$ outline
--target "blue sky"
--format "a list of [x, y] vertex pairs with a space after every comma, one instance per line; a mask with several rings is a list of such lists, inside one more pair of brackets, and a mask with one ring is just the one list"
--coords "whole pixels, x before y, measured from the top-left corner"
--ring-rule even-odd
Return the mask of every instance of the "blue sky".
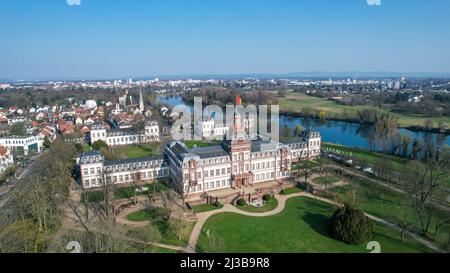
[[279, 73], [306, 71], [382, 71], [405, 72], [450, 72], [450, 0], [382, 0], [382, 6], [369, 6], [365, 0], [81, 0], [81, 6], [68, 6], [65, 0], [0, 0], [0, 79], [110, 78], [194, 74]]

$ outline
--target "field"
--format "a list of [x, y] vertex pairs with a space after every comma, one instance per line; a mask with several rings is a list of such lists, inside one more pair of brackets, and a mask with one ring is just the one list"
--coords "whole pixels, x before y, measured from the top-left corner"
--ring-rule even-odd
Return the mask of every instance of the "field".
[[[288, 200], [285, 210], [281, 213], [270, 217], [250, 217], [229, 213], [224, 213], [212, 216], [205, 224], [200, 235], [198, 247], [201, 252], [209, 252], [214, 251], [228, 253], [232, 252], [247, 253], [265, 253], [269, 252], [282, 253], [369, 253], [365, 245], [351, 246], [331, 238], [327, 230], [328, 220], [335, 208], [325, 203], [307, 198], [298, 197]], [[428, 248], [408, 238], [402, 243], [397, 232], [375, 223], [373, 240], [378, 241], [381, 245], [381, 252], [409, 253], [414, 252], [432, 252]], [[207, 229], [210, 235], [217, 239], [213, 245], [206, 234]]]
[[[327, 113], [327, 117], [341, 117], [345, 114], [348, 116], [352, 117], [356, 116], [357, 112], [364, 109], [375, 109], [380, 110], [379, 108], [372, 106], [357, 105], [355, 106], [348, 106], [337, 103], [324, 98], [315, 97], [300, 93], [289, 93], [287, 97], [279, 99], [279, 103], [281, 112], [300, 113], [303, 108], [307, 107]], [[412, 115], [400, 114], [389, 112], [398, 118], [400, 127], [419, 126], [423, 126], [426, 120], [429, 119], [433, 121], [435, 127], [437, 127], [439, 122], [442, 122], [450, 126], [450, 117], [428, 117], [420, 115]]]

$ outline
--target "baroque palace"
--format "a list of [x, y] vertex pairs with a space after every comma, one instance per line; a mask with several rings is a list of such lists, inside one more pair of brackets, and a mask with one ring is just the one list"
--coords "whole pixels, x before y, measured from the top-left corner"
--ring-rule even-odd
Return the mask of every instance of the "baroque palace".
[[[167, 178], [177, 190], [185, 195], [201, 194], [213, 191], [254, 185], [258, 183], [288, 179], [291, 175], [292, 164], [300, 159], [312, 158], [320, 155], [321, 147], [321, 133], [308, 130], [303, 131], [296, 140], [290, 143], [282, 143], [264, 139], [260, 135], [249, 136], [245, 118], [241, 118], [240, 114], [236, 112], [234, 118], [234, 124], [225, 140], [221, 144], [216, 146], [188, 148], [184, 143], [177, 141], [166, 143], [164, 154], [160, 156], [111, 161], [106, 161], [99, 151], [84, 153], [79, 160], [82, 187], [86, 189], [101, 187], [104, 183], [113, 184], [138, 183], [163, 178]], [[106, 136], [103, 132], [98, 135], [102, 137]]]
[[79, 164], [81, 173], [81, 185], [86, 189], [100, 187], [105, 183], [120, 184], [151, 181], [155, 179], [168, 178], [176, 189], [185, 195], [198, 194], [224, 189], [235, 188], [270, 181], [280, 181], [290, 177], [292, 164], [300, 158], [312, 158], [320, 155], [321, 139], [320, 133], [307, 130], [302, 132], [298, 140], [291, 143], [282, 143], [265, 140], [258, 136], [251, 139], [239, 136], [239, 130], [234, 130], [233, 135], [230, 140], [224, 140], [220, 145], [207, 147], [189, 148], [181, 142], [170, 142], [166, 145], [164, 154], [160, 156], [112, 161], [105, 161], [104, 157], [97, 150], [83, 154], [80, 158]]

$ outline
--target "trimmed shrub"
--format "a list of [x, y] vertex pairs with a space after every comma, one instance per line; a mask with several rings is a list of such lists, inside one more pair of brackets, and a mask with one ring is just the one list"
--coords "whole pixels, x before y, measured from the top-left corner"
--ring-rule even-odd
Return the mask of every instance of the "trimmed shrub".
[[372, 237], [372, 224], [370, 221], [361, 210], [355, 208], [348, 204], [345, 204], [345, 206], [337, 209], [333, 215], [331, 219], [329, 228], [332, 235], [335, 239], [339, 240], [348, 244], [355, 245], [359, 245], [368, 242]]
[[269, 194], [265, 194], [263, 197], [263, 200], [267, 202], [271, 200], [272, 198], [273, 197]]
[[213, 207], [214, 206], [218, 208], [222, 207], [222, 205], [220, 201], [216, 201], [213, 203]]
[[240, 206], [244, 206], [248, 203], [243, 199], [239, 199], [237, 202], [237, 205]]

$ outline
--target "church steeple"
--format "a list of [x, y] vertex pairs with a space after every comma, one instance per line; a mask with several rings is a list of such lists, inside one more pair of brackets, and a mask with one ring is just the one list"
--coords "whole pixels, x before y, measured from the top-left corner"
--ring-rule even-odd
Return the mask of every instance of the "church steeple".
[[139, 106], [139, 108], [142, 114], [145, 110], [144, 107], [144, 102], [143, 98], [142, 89], [140, 91]]

